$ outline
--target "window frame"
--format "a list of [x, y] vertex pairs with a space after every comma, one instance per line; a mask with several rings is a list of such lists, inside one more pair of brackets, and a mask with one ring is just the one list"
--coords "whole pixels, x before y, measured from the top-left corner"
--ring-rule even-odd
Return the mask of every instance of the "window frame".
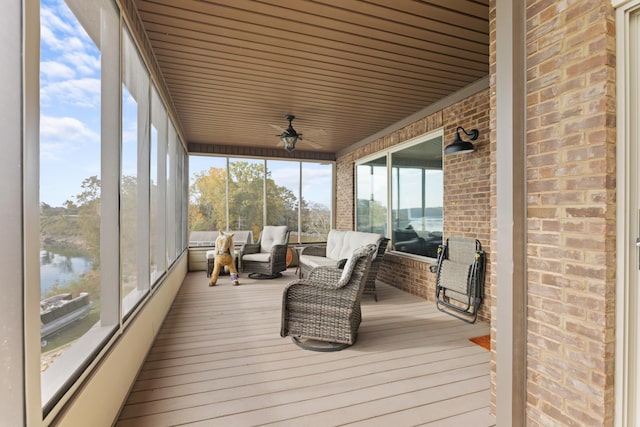
[[[355, 225], [356, 231], [358, 226], [357, 222], [358, 214], [358, 166], [365, 165], [374, 160], [384, 157], [386, 164], [386, 201], [387, 205], [386, 222], [385, 227], [386, 231], [385, 236], [390, 238], [393, 228], [393, 200], [394, 196], [393, 181], [393, 155], [408, 148], [428, 141], [440, 138], [444, 142], [444, 129], [440, 128], [412, 138], [389, 148], [361, 158], [354, 162], [353, 170], [354, 176], [354, 213], [356, 221]], [[391, 244], [388, 251], [401, 256], [414, 257], [423, 260], [432, 258], [427, 256], [396, 250]], [[444, 225], [444, 208], [443, 210], [443, 227]], [[444, 161], [442, 172], [444, 173]], [[442, 191], [444, 192], [444, 185]]]
[[[302, 190], [303, 164], [307, 163], [327, 165], [331, 166], [331, 182], [330, 221], [330, 228], [335, 228], [335, 211], [336, 161], [288, 159], [273, 157], [257, 157], [233, 155], [219, 155], [211, 154], [189, 153], [189, 160], [194, 157], [203, 158], [212, 158], [225, 159], [225, 167], [228, 174], [230, 161], [240, 161], [245, 160], [262, 162], [265, 172], [263, 176], [263, 190], [262, 211], [263, 224], [270, 225], [267, 220], [267, 202], [268, 204], [267, 185], [268, 167], [269, 161], [283, 161], [299, 164], [298, 173], [298, 190], [296, 194], [299, 202], [304, 195]], [[297, 213], [298, 223], [298, 229], [289, 231], [294, 232], [298, 239], [289, 241], [289, 245], [302, 245], [300, 231], [302, 226], [301, 221], [301, 210], [300, 203], [298, 203]], [[229, 204], [228, 202], [229, 192], [227, 183], [227, 187], [225, 190], [225, 203], [227, 207], [226, 218], [224, 222], [227, 224], [227, 231], [236, 229], [230, 226], [230, 219], [228, 208]], [[191, 174], [194, 172], [203, 172], [189, 170], [189, 177], [188, 186], [191, 187]], [[188, 231], [191, 232], [191, 224], [188, 224]], [[316, 243], [325, 243], [325, 241], [317, 241]], [[191, 199], [189, 199], [187, 204], [191, 204]], [[259, 236], [254, 236], [255, 240]]]
[[[92, 21], [99, 29], [111, 31], [108, 48], [100, 48], [102, 69], [100, 79], [101, 91], [100, 114], [100, 257], [100, 297], [101, 307], [99, 323], [79, 338], [56, 362], [60, 362], [57, 367], [53, 364], [41, 374], [40, 323], [38, 308], [40, 299], [40, 269], [25, 278], [25, 322], [30, 326], [25, 331], [25, 358], [24, 375], [28, 382], [27, 417], [35, 423], [48, 423], [55, 418], [63, 406], [91, 375], [136, 317], [151, 300], [175, 264], [187, 251], [187, 221], [188, 171], [186, 146], [171, 117], [167, 103], [161, 96], [163, 123], [166, 128], [166, 145], [159, 141], [158, 168], [158, 188], [172, 188], [173, 199], [182, 205], [169, 205], [166, 192], [159, 197], [160, 210], [174, 212], [174, 223], [168, 226], [165, 215], [163, 234], [163, 266], [150, 289], [150, 264], [150, 160], [153, 92], [162, 95], [158, 84], [142, 53], [136, 33], [130, 28], [124, 12], [115, 0], [103, 0], [110, 21], [106, 24], [99, 20]], [[145, 273], [139, 278], [145, 281], [145, 289], [140, 299], [125, 313], [121, 296], [120, 275], [122, 263], [120, 217], [120, 200], [122, 160], [122, 87], [124, 79], [122, 74], [125, 32], [129, 33], [133, 46], [148, 77], [148, 87], [142, 96], [146, 97], [148, 105], [137, 125], [145, 127], [139, 130], [137, 138], [147, 139], [138, 149], [144, 152], [137, 158], [139, 201], [143, 206], [138, 208], [139, 226], [143, 228], [139, 251], [144, 255], [138, 258], [138, 271]], [[41, 4], [37, 3], [31, 10], [34, 17], [27, 34], [35, 40], [30, 46], [32, 53], [26, 63], [35, 87], [39, 88], [38, 68], [41, 60], [39, 56]], [[36, 231], [39, 227], [39, 190], [38, 185], [25, 189], [25, 198], [36, 201], [33, 218]], [[34, 95], [26, 101], [33, 123], [39, 122], [40, 109], [38, 95]], [[172, 172], [169, 177], [166, 163], [169, 129], [173, 132]], [[30, 162], [35, 172], [40, 170], [39, 159], [41, 154], [38, 145], [34, 144], [33, 156]], [[24, 237], [26, 246], [39, 248], [39, 232]], [[38, 265], [38, 251], [33, 250], [26, 254], [29, 265]], [[51, 377], [54, 381], [43, 381], [43, 374]], [[172, 254], [168, 254], [168, 242], [172, 242]], [[84, 31], [95, 32], [93, 27]], [[39, 141], [36, 134], [34, 143]]]

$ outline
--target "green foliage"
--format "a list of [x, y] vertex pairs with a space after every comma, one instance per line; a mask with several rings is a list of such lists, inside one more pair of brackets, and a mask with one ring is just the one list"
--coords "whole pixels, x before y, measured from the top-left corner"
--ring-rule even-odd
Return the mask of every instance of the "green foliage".
[[41, 222], [40, 220], [41, 234], [48, 236], [63, 236], [67, 238], [77, 235], [78, 228], [77, 211], [75, 213], [77, 214], [70, 213], [68, 209], [61, 207], [54, 208], [44, 203], [41, 206]]
[[[225, 203], [228, 178], [229, 202], [228, 210], [229, 226], [232, 230], [252, 230], [257, 237], [263, 225], [265, 168], [263, 163], [254, 163], [238, 161], [229, 164], [229, 178], [224, 168], [211, 168], [207, 171], [196, 173], [194, 181], [190, 188], [189, 221], [191, 230], [226, 230], [227, 207]], [[330, 228], [330, 208], [316, 203], [308, 204], [304, 199], [299, 201], [295, 193], [283, 186], [279, 186], [267, 171], [266, 180], [266, 208], [268, 225], [287, 225], [290, 231], [298, 231], [298, 204], [300, 203], [302, 219], [302, 232], [319, 236], [326, 236]]]
[[95, 175], [84, 180], [81, 185], [83, 191], [75, 197], [77, 202], [67, 200], [62, 207], [52, 207], [46, 203], [42, 203], [40, 219], [41, 233], [43, 243], [56, 246], [56, 250], [70, 246], [76, 248], [76, 257], [78, 248], [82, 251], [82, 256], [88, 257], [97, 269], [99, 265], [100, 213], [100, 181]]
[[357, 201], [357, 230], [361, 231], [374, 232], [385, 234], [386, 230], [386, 221], [387, 209], [378, 201], [359, 199]]
[[[226, 230], [227, 207], [225, 203], [228, 178], [229, 200], [229, 220], [231, 229], [240, 230], [250, 229], [257, 237], [263, 225], [264, 176], [265, 172], [263, 163], [259, 164], [239, 161], [231, 163], [229, 167], [229, 178], [224, 168], [211, 168], [206, 172], [196, 173], [194, 182], [190, 188], [191, 200], [189, 208], [190, 230]], [[266, 192], [267, 196], [267, 223], [272, 224], [285, 224], [295, 229], [297, 222], [297, 198], [290, 190], [282, 186], [278, 186], [272, 178], [267, 174]]]
[[218, 168], [210, 168], [207, 174], [204, 172], [195, 174], [195, 182], [190, 186], [191, 201], [189, 205], [189, 221], [191, 230], [224, 230], [226, 227], [225, 219], [226, 215], [224, 204], [219, 201], [225, 201], [226, 187], [226, 170]]
[[45, 257], [41, 262], [46, 265], [48, 253], [55, 253], [65, 257], [70, 265], [72, 257], [84, 257], [90, 260], [92, 268], [72, 283], [62, 286], [56, 282], [43, 297], [48, 297], [61, 293], [70, 292], [75, 296], [82, 292], [88, 292], [94, 305], [99, 305], [100, 291], [100, 267], [99, 263], [100, 235], [100, 181], [95, 175], [83, 180], [81, 186], [82, 192], [75, 197], [76, 201], [67, 200], [62, 207], [53, 207], [43, 202], [41, 206], [41, 234], [43, 238], [42, 247], [45, 251]]
[[[239, 230], [246, 229], [252, 230], [256, 237], [262, 228], [263, 224], [264, 189], [263, 184], [265, 172], [263, 163], [234, 162], [229, 164], [229, 216], [230, 228]], [[271, 182], [267, 184], [268, 188], [275, 192], [275, 183], [269, 179]], [[225, 199], [223, 197], [216, 202], [224, 207], [225, 205]], [[219, 219], [224, 222], [224, 216]]]
[[77, 217], [71, 217], [67, 215], [42, 215], [40, 224], [41, 226], [41, 233], [50, 236], [64, 236], [69, 237], [77, 235], [78, 223]]
[[120, 204], [120, 226], [121, 266], [123, 279], [128, 280], [135, 281], [137, 273], [138, 225], [138, 211], [137, 188], [137, 181], [136, 177], [128, 176], [122, 176], [121, 181]]
[[92, 176], [83, 180], [81, 187], [83, 192], [76, 196], [78, 216], [79, 230], [84, 247], [88, 250], [90, 258], [95, 269], [99, 267], [100, 231], [100, 212], [101, 208], [100, 201], [100, 189], [101, 183], [97, 176]]

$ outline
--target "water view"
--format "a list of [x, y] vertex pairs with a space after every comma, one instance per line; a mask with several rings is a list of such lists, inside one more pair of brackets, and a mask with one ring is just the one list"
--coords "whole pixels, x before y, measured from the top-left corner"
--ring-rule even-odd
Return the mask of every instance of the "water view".
[[76, 255], [74, 256], [65, 255], [41, 249], [40, 254], [40, 270], [41, 276], [40, 280], [41, 294], [41, 298], [45, 298], [46, 294], [54, 287], [59, 288], [64, 288], [78, 280], [83, 274], [91, 270], [92, 264], [88, 258]]

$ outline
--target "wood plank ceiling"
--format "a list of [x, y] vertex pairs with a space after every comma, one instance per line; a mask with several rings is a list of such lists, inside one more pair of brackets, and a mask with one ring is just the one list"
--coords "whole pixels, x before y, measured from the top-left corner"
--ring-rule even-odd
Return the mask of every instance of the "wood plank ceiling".
[[134, 0], [189, 142], [194, 143], [254, 147], [282, 148], [277, 136], [288, 124], [285, 115], [294, 114], [293, 126], [303, 137], [296, 149], [335, 153], [374, 134], [487, 75], [489, 43], [488, 0], [439, 0], [425, 1], [403, 0], [209, 0]]

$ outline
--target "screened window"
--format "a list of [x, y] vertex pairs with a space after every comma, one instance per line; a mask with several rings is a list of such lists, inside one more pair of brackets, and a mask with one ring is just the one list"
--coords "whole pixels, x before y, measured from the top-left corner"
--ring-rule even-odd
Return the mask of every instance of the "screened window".
[[356, 212], [357, 220], [356, 229], [359, 231], [379, 233], [386, 236], [388, 228], [387, 225], [388, 218], [387, 199], [387, 160], [386, 156], [382, 156], [363, 163], [356, 166], [357, 185], [357, 201]]
[[299, 238], [296, 239], [294, 235], [291, 236], [291, 241], [301, 243], [322, 242], [326, 241], [329, 232], [332, 227], [332, 201], [334, 192], [333, 177], [333, 169], [331, 164], [307, 162], [301, 162], [301, 189], [300, 220], [299, 224], [300, 230]]
[[105, 255], [101, 236], [106, 225], [100, 214], [104, 198], [102, 183], [102, 144], [117, 144], [118, 132], [103, 122], [104, 113], [118, 115], [119, 73], [119, 23], [117, 10], [110, 1], [95, 1], [91, 8], [86, 8], [81, 0], [54, 1], [43, 0], [40, 7], [41, 27], [40, 89], [40, 286], [41, 384], [42, 404], [46, 412], [55, 402], [55, 398], [63, 387], [81, 368], [117, 325], [113, 307], [104, 306], [104, 301], [117, 292], [117, 281], [112, 281], [110, 290], [104, 283], [101, 259]]
[[123, 315], [128, 313], [149, 289], [149, 230], [148, 226], [149, 208], [148, 202], [149, 186], [145, 185], [149, 175], [149, 116], [149, 77], [130, 35], [125, 30], [123, 45], [122, 123], [122, 133], [120, 199], [120, 240], [122, 257], [121, 276]]
[[327, 163], [216, 157], [190, 156], [190, 198], [189, 202], [190, 246], [210, 246], [217, 233], [206, 235], [206, 231], [229, 230], [235, 231], [242, 230], [251, 231], [254, 238], [258, 237], [263, 225], [287, 225], [291, 233], [290, 243], [325, 241], [332, 224], [332, 199], [333, 165]]
[[[229, 184], [227, 198], [219, 200], [215, 203], [226, 205], [228, 210], [227, 217], [230, 230], [251, 230], [254, 236], [258, 236], [265, 222], [264, 208], [265, 200], [265, 160], [241, 159], [229, 159], [227, 170]], [[221, 222], [225, 222], [223, 218]]]
[[166, 161], [166, 196], [167, 204], [165, 208], [167, 219], [165, 235], [166, 243], [166, 254], [169, 265], [173, 264], [177, 257], [178, 251], [178, 247], [176, 244], [176, 224], [177, 218], [176, 214], [177, 208], [176, 209], [177, 198], [176, 194], [177, 186], [177, 147], [179, 143], [176, 130], [170, 122], [169, 127]]
[[89, 8], [83, 0], [43, 0], [40, 4], [40, 195], [40, 297], [38, 301], [28, 299], [27, 304], [39, 303], [41, 349], [40, 353], [41, 397], [44, 416], [50, 411], [74, 381], [79, 378], [118, 329], [127, 326], [120, 321], [146, 300], [151, 283], [158, 283], [172, 262], [187, 248], [187, 155], [177, 133], [168, 119], [166, 109], [155, 88], [134, 42], [126, 27], [121, 31], [119, 11], [111, 0], [94, 0]]
[[391, 230], [391, 243], [394, 250], [427, 257], [437, 257], [437, 247], [442, 243], [443, 215], [442, 136], [440, 132], [419, 138], [372, 159], [366, 160], [356, 165], [357, 199], [356, 207], [357, 227], [359, 231], [377, 232], [390, 236], [387, 230]]
[[300, 182], [300, 162], [272, 160], [267, 160], [267, 166], [266, 187], [267, 225], [287, 225], [290, 231], [298, 231], [298, 216], [299, 200], [297, 196], [299, 192]]
[[161, 207], [165, 206], [166, 194], [166, 183], [165, 179], [166, 173], [167, 129], [167, 112], [155, 88], [152, 92], [151, 131], [150, 164], [150, 220], [149, 224], [150, 232], [150, 280], [153, 285], [166, 269], [165, 241], [166, 213]]

